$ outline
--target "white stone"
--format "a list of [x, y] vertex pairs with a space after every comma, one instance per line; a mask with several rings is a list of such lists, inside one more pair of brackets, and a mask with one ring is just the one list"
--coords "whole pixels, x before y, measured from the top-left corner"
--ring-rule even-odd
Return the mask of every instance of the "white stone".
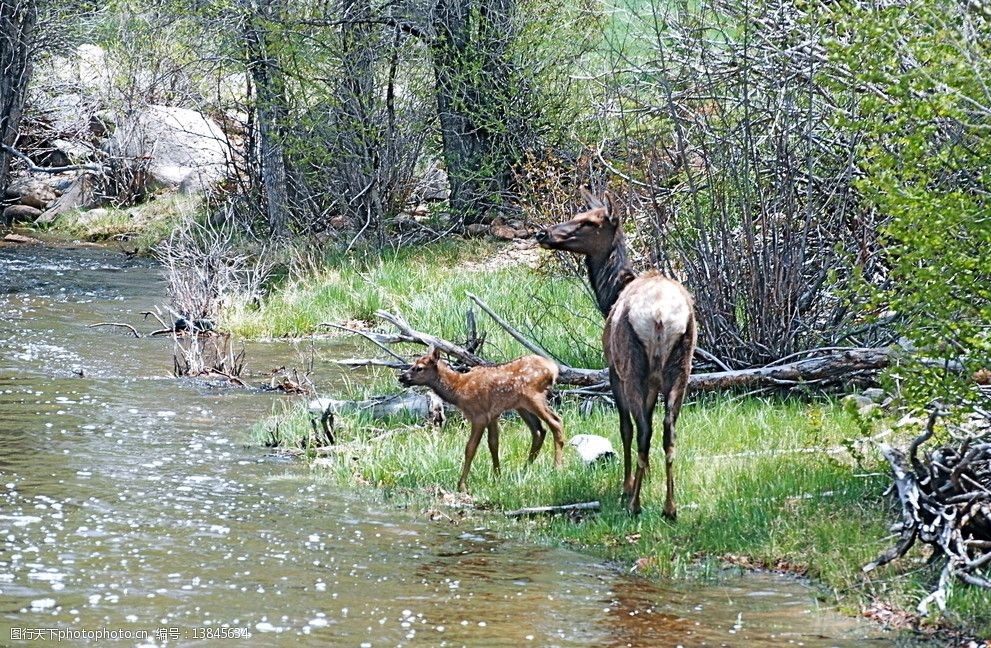
[[567, 444], [575, 449], [585, 464], [591, 464], [600, 460], [606, 460], [615, 457], [616, 453], [609, 439], [597, 435], [582, 434], [573, 436], [569, 440]]

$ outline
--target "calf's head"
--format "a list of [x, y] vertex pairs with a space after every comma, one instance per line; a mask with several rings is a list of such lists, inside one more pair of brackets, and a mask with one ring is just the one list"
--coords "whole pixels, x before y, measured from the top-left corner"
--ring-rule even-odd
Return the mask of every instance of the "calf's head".
[[589, 205], [588, 210], [577, 215], [569, 221], [548, 227], [536, 233], [536, 239], [541, 247], [583, 254], [594, 257], [605, 255], [614, 247], [616, 238], [621, 232], [620, 218], [613, 208], [608, 191], [600, 198], [593, 195], [583, 187], [580, 192]]
[[399, 382], [404, 386], [424, 385], [429, 384], [437, 378], [438, 374], [438, 363], [440, 356], [440, 351], [436, 347], [431, 346], [426, 354], [415, 361], [409, 369], [399, 375]]

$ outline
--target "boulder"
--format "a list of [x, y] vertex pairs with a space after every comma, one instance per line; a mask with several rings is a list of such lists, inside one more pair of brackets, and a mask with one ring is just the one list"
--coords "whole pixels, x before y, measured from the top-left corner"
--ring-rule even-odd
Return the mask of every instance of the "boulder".
[[871, 398], [860, 394], [850, 394], [841, 399], [844, 404], [847, 404], [854, 409], [858, 410], [873, 404], [875, 403]]
[[489, 232], [489, 226], [485, 224], [481, 223], [475, 223], [473, 224], [469, 224], [466, 228], [466, 234], [470, 237], [476, 237], [481, 236]]
[[52, 222], [61, 214], [71, 209], [92, 207], [98, 204], [97, 190], [100, 184], [99, 178], [95, 174], [88, 172], [84, 172], [77, 175], [65, 192], [60, 196], [37, 218], [36, 223], [41, 224], [47, 224]]
[[86, 164], [92, 159], [95, 153], [95, 148], [84, 142], [58, 138], [52, 141], [51, 145], [53, 149], [49, 156], [49, 164], [52, 166], [64, 166], [76, 164]]
[[39, 61], [35, 67], [33, 85], [50, 94], [62, 94], [70, 92], [92, 98], [107, 98], [110, 93], [116, 71], [103, 48], [93, 44], [84, 44], [78, 46], [71, 55], [55, 56]]
[[37, 218], [42, 212], [39, 208], [21, 204], [9, 206], [3, 210], [2, 216], [4, 224], [8, 226], [16, 222], [31, 221]]
[[434, 202], [447, 200], [450, 195], [450, 186], [448, 176], [445, 170], [433, 163], [419, 179], [413, 193], [413, 197], [419, 202]]
[[20, 204], [44, 210], [57, 196], [53, 189], [46, 183], [40, 180], [27, 176], [11, 181], [6, 190], [7, 197], [16, 198]]
[[199, 193], [226, 177], [229, 171], [229, 143], [221, 128], [211, 119], [198, 112], [183, 108], [151, 105], [137, 111], [117, 127], [107, 144], [108, 151], [112, 156], [147, 162], [147, 189], [177, 189], [186, 193]]
[[30, 237], [12, 233], [4, 236], [3, 241], [5, 242], [21, 244], [41, 244], [40, 240]]
[[882, 403], [885, 399], [887, 395], [884, 389], [878, 388], [870, 388], [862, 390], [861, 395], [870, 399], [875, 403]]
[[490, 233], [496, 238], [504, 240], [512, 240], [517, 238], [517, 231], [506, 225], [498, 224], [490, 227]]
[[90, 44], [83, 44], [76, 47], [75, 56], [71, 61], [76, 82], [81, 89], [91, 94], [98, 95], [107, 95], [111, 89], [115, 70], [111, 64], [104, 49], [98, 45]]
[[90, 115], [94, 108], [91, 102], [75, 91], [57, 94], [37, 93], [31, 96], [26, 111], [45, 125], [45, 130], [51, 134], [63, 134], [67, 136], [79, 133], [85, 133], [89, 131]]

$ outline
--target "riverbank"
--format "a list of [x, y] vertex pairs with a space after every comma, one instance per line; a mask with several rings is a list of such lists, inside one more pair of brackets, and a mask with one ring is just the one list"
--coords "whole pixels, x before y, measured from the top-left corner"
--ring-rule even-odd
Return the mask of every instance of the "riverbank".
[[[598, 500], [604, 510], [578, 522], [562, 519], [503, 522], [498, 514], [490, 519], [506, 531], [544, 543], [568, 545], [617, 562], [646, 577], [703, 578], [728, 566], [788, 572], [810, 578], [821, 587], [822, 598], [852, 615], [865, 615], [901, 628], [955, 629], [976, 637], [991, 634], [991, 598], [985, 590], [953, 586], [943, 618], [919, 619], [910, 612], [938, 577], [920, 550], [876, 572], [864, 575], [861, 568], [892, 545], [888, 527], [895, 518], [892, 499], [882, 494], [890, 482], [886, 466], [866, 439], [892, 424], [886, 416], [864, 417], [830, 399], [766, 399], [719, 396], [691, 400], [679, 422], [678, 473], [679, 521], [673, 525], [662, 518], [663, 468], [658, 462], [645, 488], [646, 513], [631, 519], [618, 504], [621, 463], [588, 469], [569, 451], [564, 469], [554, 471], [548, 446], [531, 469], [523, 470], [529, 436], [518, 419], [505, 419], [501, 439], [502, 477], [494, 477], [485, 448], [476, 457], [469, 480], [470, 501], [453, 494], [468, 432], [465, 422], [455, 415], [441, 433], [413, 420], [373, 421], [360, 416], [338, 416], [340, 449], [316, 461], [321, 475], [339, 485], [366, 485], [428, 509], [459, 502], [490, 511]], [[452, 339], [464, 339], [465, 291], [475, 293], [556, 356], [575, 366], [601, 366], [598, 341], [602, 326], [580, 278], [562, 278], [538, 267], [510, 265], [477, 272], [477, 259], [499, 254], [491, 243], [473, 241], [398, 252], [382, 257], [338, 259], [320, 276], [282, 289], [259, 310], [240, 312], [235, 327], [249, 335], [294, 335], [319, 330], [319, 322], [357, 321], [373, 327], [375, 309], [399, 310], [416, 327]], [[615, 411], [599, 406], [586, 413], [577, 401], [560, 407], [567, 435], [600, 434], [619, 446]], [[311, 426], [302, 410], [289, 412], [257, 428], [255, 438], [296, 448]], [[379, 370], [371, 380], [335, 397], [355, 398], [400, 390], [393, 371]], [[479, 315], [488, 335], [486, 355], [499, 361], [525, 352]], [[914, 427], [896, 431], [908, 439]], [[409, 356], [423, 350], [410, 346]], [[369, 344], [369, 356], [379, 353]]]
[[74, 209], [61, 214], [49, 225], [36, 226], [37, 231], [53, 236], [93, 243], [115, 243], [131, 254], [150, 255], [155, 246], [170, 236], [177, 224], [197, 215], [202, 208], [202, 199], [197, 196], [182, 194], [167, 194], [127, 208], [103, 207], [86, 210]]
[[[891, 499], [882, 494], [891, 480], [865, 436], [878, 428], [833, 400], [709, 397], [687, 403], [680, 422], [677, 468], [679, 520], [670, 524], [660, 513], [664, 495], [663, 464], [656, 464], [645, 486], [646, 511], [638, 518], [631, 518], [619, 504], [621, 460], [588, 468], [569, 447], [564, 467], [555, 471], [549, 443], [529, 470], [524, 466], [530, 435], [516, 417], [502, 420], [500, 442], [501, 476], [494, 476], [485, 447], [478, 452], [469, 479], [470, 498], [453, 494], [468, 432], [467, 423], [453, 416], [442, 431], [409, 420], [373, 421], [360, 417], [338, 417], [340, 447], [314, 461], [319, 473], [338, 485], [376, 487], [388, 498], [400, 498], [425, 509], [465, 506], [495, 513], [522, 507], [600, 501], [603, 511], [576, 521], [565, 518], [506, 521], [498, 514], [485, 519], [502, 530], [544, 543], [574, 547], [617, 562], [645, 577], [703, 579], [727, 567], [785, 572], [809, 578], [819, 586], [822, 599], [849, 614], [870, 616], [901, 629], [956, 630], [982, 637], [991, 631], [987, 594], [975, 588], [953, 587], [943, 619], [918, 619], [911, 611], [939, 574], [923, 564], [926, 557], [920, 550], [868, 576], [860, 570], [893, 543], [887, 527], [895, 517]], [[602, 406], [585, 415], [574, 402], [559, 407], [567, 435], [600, 434], [618, 445], [615, 412]], [[278, 418], [279, 441], [291, 447], [310, 430], [307, 414], [295, 411]], [[270, 422], [255, 429], [256, 438], [271, 437], [275, 426]]]

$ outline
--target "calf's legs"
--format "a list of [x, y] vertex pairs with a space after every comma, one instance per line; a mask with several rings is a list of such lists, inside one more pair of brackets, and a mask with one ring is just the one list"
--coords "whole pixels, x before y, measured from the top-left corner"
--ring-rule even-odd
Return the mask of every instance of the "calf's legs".
[[486, 421], [472, 421], [472, 430], [465, 449], [465, 457], [461, 474], [458, 484], [458, 492], [467, 492], [466, 482], [470, 467], [476, 453], [482, 434], [486, 428]]

